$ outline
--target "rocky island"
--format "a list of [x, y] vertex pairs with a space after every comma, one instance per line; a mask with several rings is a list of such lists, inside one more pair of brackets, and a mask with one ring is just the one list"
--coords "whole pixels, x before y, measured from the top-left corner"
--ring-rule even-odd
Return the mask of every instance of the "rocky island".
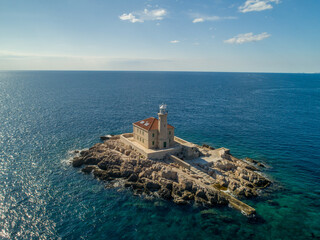
[[242, 160], [231, 155], [229, 150], [225, 148], [216, 149], [207, 145], [199, 146], [174, 136], [174, 127], [167, 124], [167, 113], [165, 105], [160, 105], [159, 120], [155, 118], [149, 118], [133, 124], [133, 132], [104, 138], [104, 142], [96, 144], [89, 149], [78, 152], [72, 161], [73, 167], [82, 167], [81, 171], [85, 173], [91, 173], [97, 178], [110, 184], [121, 183], [123, 187], [130, 188], [136, 194], [146, 194], [173, 201], [177, 204], [183, 204], [194, 203], [210, 207], [222, 205], [228, 205], [239, 210], [247, 216], [254, 216], [256, 210], [238, 199], [250, 198], [258, 196], [258, 190], [265, 188], [270, 185], [271, 181], [261, 175], [260, 169], [265, 168], [263, 164], [249, 158]]

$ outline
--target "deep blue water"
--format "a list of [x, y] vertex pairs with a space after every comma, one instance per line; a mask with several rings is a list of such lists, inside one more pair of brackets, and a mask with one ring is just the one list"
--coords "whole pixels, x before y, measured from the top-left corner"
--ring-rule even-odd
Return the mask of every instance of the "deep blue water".
[[[320, 74], [211, 73], [157, 72], [74, 72], [18, 71], [14, 72], [0, 72], [0, 239], [194, 239], [320, 239]], [[131, 123], [150, 116], [155, 116], [161, 102], [167, 103], [169, 110], [168, 122], [176, 127], [176, 135], [199, 144], [207, 143], [217, 147], [223, 146], [231, 149], [232, 154], [240, 158], [248, 156], [264, 162], [270, 166], [264, 173], [276, 182], [257, 199], [245, 201], [257, 209], [260, 221], [252, 221], [236, 211], [227, 207], [207, 210], [191, 206], [177, 206], [169, 202], [154, 199], [150, 200], [134, 196], [128, 190], [105, 189], [104, 184], [70, 166], [67, 161], [71, 150], [87, 148], [99, 141], [99, 135], [131, 132]]]

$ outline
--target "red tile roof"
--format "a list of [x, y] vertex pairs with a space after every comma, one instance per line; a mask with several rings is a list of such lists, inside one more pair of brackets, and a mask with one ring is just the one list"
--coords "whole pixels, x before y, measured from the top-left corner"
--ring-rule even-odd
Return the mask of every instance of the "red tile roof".
[[[158, 129], [158, 119], [154, 118], [155, 117], [151, 117], [134, 123], [132, 124], [138, 126], [148, 131]], [[168, 124], [167, 123], [167, 128], [174, 128], [174, 127]]]

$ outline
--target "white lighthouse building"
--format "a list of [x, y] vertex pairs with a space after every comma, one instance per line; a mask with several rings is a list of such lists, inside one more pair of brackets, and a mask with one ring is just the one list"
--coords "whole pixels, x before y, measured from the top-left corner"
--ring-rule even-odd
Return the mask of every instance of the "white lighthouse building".
[[136, 141], [140, 144], [149, 149], [163, 149], [168, 148], [173, 146], [174, 142], [174, 127], [167, 123], [167, 118], [168, 114], [167, 107], [164, 103], [159, 106], [158, 119], [152, 117], [133, 123], [133, 136]]

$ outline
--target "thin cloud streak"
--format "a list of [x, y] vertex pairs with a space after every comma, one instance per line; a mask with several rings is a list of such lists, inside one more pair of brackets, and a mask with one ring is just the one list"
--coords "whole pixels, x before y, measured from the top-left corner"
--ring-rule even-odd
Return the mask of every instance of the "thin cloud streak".
[[204, 16], [196, 18], [192, 21], [194, 23], [198, 23], [208, 21], [214, 21], [229, 20], [233, 20], [237, 19], [237, 17], [231, 16], [222, 17], [218, 16]]
[[240, 34], [234, 37], [224, 41], [224, 43], [233, 44], [241, 44], [251, 42], [255, 42], [263, 40], [270, 37], [272, 35], [265, 32], [261, 33], [262, 34], [253, 35], [253, 34], [251, 31], [250, 33]]
[[278, 0], [247, 0], [243, 5], [238, 8], [239, 11], [243, 13], [251, 12], [256, 11], [262, 11], [270, 9], [274, 8], [273, 7], [271, 3], [279, 4], [281, 2]]
[[137, 22], [142, 23], [145, 21], [163, 20], [163, 18], [167, 15], [167, 11], [164, 9], [161, 8], [152, 10], [144, 9], [144, 11], [138, 12], [125, 13], [120, 16], [119, 15], [119, 19], [124, 21], [128, 21], [132, 23], [136, 23]]

